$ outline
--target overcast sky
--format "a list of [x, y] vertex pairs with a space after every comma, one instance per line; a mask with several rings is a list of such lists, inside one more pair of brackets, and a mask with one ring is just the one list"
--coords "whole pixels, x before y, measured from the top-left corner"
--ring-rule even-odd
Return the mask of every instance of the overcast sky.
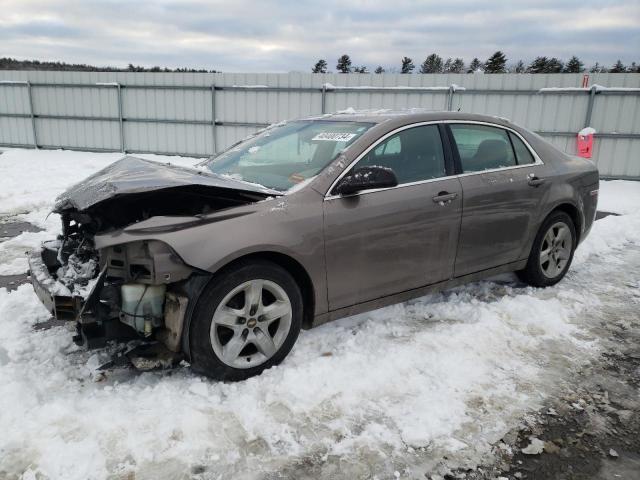
[[573, 0], [473, 1], [460, 0], [434, 1], [387, 0], [383, 1], [346, 0], [251, 1], [243, 0], [217, 1], [139, 0], [0, 0], [0, 56], [124, 67], [129, 63], [147, 66], [194, 67], [234, 72], [269, 72], [308, 71], [318, 58], [327, 59], [330, 70], [335, 70], [336, 57], [348, 53], [356, 65], [398, 67], [403, 55], [411, 57], [417, 66], [433, 51], [444, 57], [462, 57], [467, 64], [475, 56], [483, 60], [499, 48], [506, 53], [510, 64], [522, 58], [526, 63], [539, 55], [554, 56], [566, 59], [575, 54], [589, 66], [597, 61], [608, 66], [620, 58], [625, 63], [640, 62], [640, 1]]

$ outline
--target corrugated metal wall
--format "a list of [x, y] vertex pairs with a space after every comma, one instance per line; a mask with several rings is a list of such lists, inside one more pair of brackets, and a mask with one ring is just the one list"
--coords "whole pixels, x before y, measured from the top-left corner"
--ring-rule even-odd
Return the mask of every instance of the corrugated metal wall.
[[[606, 90], [591, 96], [589, 91], [555, 91], [539, 93], [539, 89], [551, 87], [581, 87], [583, 74], [530, 75], [524, 74], [485, 75], [477, 74], [407, 75], [395, 74], [235, 74], [0, 71], [0, 146], [82, 149], [104, 151], [146, 152], [206, 156], [223, 149], [264, 125], [287, 119], [345, 109], [421, 107], [436, 110], [448, 109], [502, 116], [540, 133], [569, 154], [575, 153], [576, 133], [588, 123], [597, 130], [594, 158], [603, 175], [640, 178], [640, 74], [590, 74], [589, 84], [619, 88], [615, 91]], [[451, 85], [465, 87], [464, 91], [449, 89]], [[323, 88], [324, 83], [338, 88]]]

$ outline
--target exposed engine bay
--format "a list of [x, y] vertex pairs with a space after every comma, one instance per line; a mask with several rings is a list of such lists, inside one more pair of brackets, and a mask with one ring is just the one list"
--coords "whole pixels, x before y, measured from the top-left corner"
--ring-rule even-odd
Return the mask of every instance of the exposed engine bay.
[[102, 348], [110, 341], [141, 341], [160, 344], [173, 355], [171, 362], [181, 359], [183, 327], [189, 306], [211, 274], [188, 265], [166, 244], [157, 240], [142, 239], [99, 249], [95, 247], [95, 235], [118, 232], [124, 228], [157, 217], [173, 219], [179, 230], [183, 218], [205, 222], [208, 214], [231, 207], [255, 202], [267, 197], [271, 193], [254, 187], [238, 189], [217, 177], [131, 157], [126, 157], [70, 189], [58, 198], [54, 212], [60, 214], [62, 221], [62, 234], [55, 240], [45, 242], [41, 251], [32, 253], [29, 260], [33, 286], [41, 300], [56, 319], [75, 321], [77, 326], [75, 342], [88, 348]]

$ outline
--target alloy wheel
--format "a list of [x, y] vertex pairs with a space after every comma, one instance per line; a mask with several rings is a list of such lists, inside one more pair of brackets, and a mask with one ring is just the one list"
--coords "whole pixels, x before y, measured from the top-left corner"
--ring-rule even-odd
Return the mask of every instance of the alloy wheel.
[[573, 245], [572, 235], [568, 226], [563, 222], [555, 222], [548, 230], [543, 238], [541, 246], [539, 259], [542, 272], [548, 278], [554, 278], [561, 274], [566, 266], [570, 259]]
[[283, 288], [273, 281], [260, 279], [255, 279], [240, 284], [228, 293], [220, 303], [213, 315], [210, 332], [211, 344], [215, 353], [220, 360], [229, 366], [242, 369], [258, 366], [272, 358], [284, 343], [290, 331], [292, 318], [292, 308], [290, 299]]

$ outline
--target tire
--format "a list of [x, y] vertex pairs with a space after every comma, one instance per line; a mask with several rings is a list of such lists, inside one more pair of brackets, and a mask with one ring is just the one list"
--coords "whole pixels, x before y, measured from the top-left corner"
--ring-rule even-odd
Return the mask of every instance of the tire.
[[[535, 238], [527, 264], [523, 270], [516, 272], [519, 278], [529, 285], [537, 287], [548, 287], [556, 284], [564, 277], [571, 264], [577, 243], [577, 239], [574, 222], [566, 212], [556, 211], [550, 214], [542, 224]], [[543, 257], [544, 252], [548, 253]]]
[[198, 298], [193, 314], [189, 337], [191, 356], [191, 368], [196, 372], [222, 381], [239, 381], [259, 374], [282, 361], [291, 350], [300, 332], [303, 315], [303, 302], [300, 289], [293, 278], [286, 270], [274, 263], [260, 260], [240, 263], [214, 276]]

